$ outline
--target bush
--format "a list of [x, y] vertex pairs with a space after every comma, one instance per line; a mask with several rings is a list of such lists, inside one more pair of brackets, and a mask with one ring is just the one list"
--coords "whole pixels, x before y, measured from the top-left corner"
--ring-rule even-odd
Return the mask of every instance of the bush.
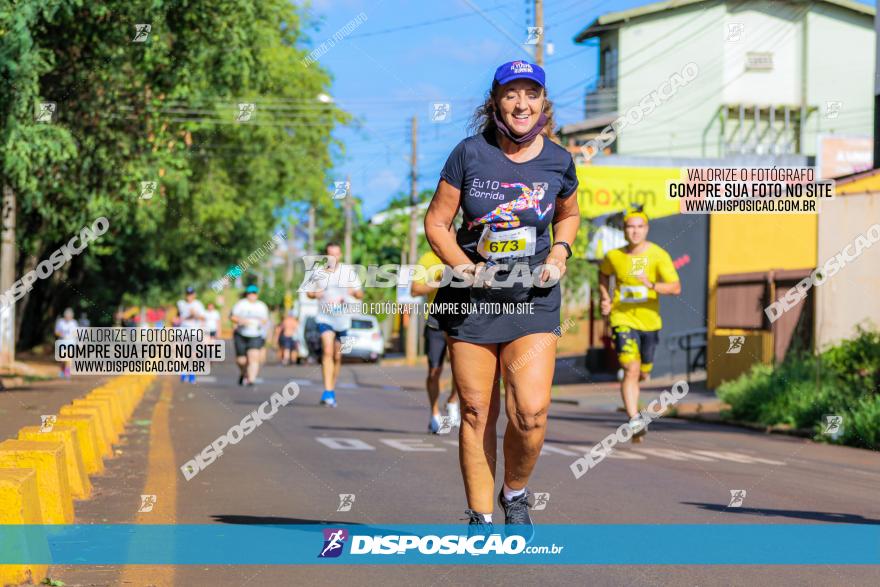
[[793, 353], [778, 367], [759, 364], [736, 380], [722, 384], [718, 390], [718, 397], [732, 406], [728, 416], [733, 419], [769, 425], [788, 425], [796, 428], [816, 430], [817, 439], [831, 441], [830, 437], [822, 434], [825, 414], [843, 415], [843, 432], [834, 442], [865, 448], [876, 448], [880, 439], [880, 332], [859, 328], [857, 337], [843, 342], [818, 355], [806, 353]]

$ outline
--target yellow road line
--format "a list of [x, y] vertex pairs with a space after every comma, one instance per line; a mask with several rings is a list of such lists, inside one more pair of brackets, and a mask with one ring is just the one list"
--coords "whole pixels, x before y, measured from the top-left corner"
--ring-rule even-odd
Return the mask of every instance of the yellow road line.
[[[134, 524], [176, 524], [177, 469], [174, 465], [174, 455], [170, 431], [169, 416], [172, 399], [171, 378], [164, 378], [159, 399], [154, 407], [151, 422], [147, 479], [142, 494], [157, 496], [151, 512], [138, 512]], [[120, 584], [140, 586], [151, 585], [157, 587], [173, 587], [174, 581], [175, 567], [170, 565], [126, 565], [123, 569]], [[132, 507], [138, 508], [141, 495], [133, 496]], [[168, 545], [169, 549], [174, 545]]]

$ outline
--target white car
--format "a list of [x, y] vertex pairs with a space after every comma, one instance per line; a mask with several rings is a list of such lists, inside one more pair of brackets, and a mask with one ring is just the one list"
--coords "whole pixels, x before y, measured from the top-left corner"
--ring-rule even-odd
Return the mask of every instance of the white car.
[[374, 363], [379, 361], [384, 355], [385, 343], [377, 320], [374, 316], [366, 315], [357, 315], [351, 317], [351, 325], [346, 334], [347, 338], [343, 338], [343, 358], [357, 358]]

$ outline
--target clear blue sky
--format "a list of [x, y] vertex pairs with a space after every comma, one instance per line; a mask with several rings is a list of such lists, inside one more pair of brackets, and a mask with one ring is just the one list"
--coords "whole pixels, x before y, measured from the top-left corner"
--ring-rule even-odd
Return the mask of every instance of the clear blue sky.
[[[335, 180], [351, 176], [353, 194], [363, 199], [367, 215], [380, 211], [395, 192], [409, 190], [410, 118], [418, 115], [418, 189], [434, 188], [446, 157], [456, 143], [466, 136], [466, 124], [488, 89], [496, 66], [513, 59], [531, 59], [526, 47], [527, 26], [533, 25], [532, 0], [312, 0], [311, 14], [320, 24], [307, 30], [311, 48], [330, 38], [342, 27], [363, 12], [367, 19], [318, 60], [334, 77], [331, 94], [339, 105], [354, 116], [357, 124], [336, 130], [335, 136], [345, 144], [345, 153], [337, 157], [333, 173]], [[584, 87], [595, 78], [598, 62], [593, 40], [587, 45], [575, 45], [573, 36], [600, 14], [648, 4], [650, 0], [544, 0], [545, 41], [554, 45], [554, 53], [545, 57], [549, 97], [555, 102], [557, 123], [565, 124], [583, 119]], [[452, 106], [452, 121], [447, 124], [430, 123], [431, 102], [449, 102]]]

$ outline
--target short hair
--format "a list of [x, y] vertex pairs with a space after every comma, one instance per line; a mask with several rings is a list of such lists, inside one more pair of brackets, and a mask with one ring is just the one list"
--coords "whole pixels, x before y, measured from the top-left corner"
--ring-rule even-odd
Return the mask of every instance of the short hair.
[[341, 245], [337, 242], [333, 241], [330, 241], [325, 245], [324, 250], [325, 253], [329, 252], [329, 248], [334, 247], [334, 246], [341, 249]]

